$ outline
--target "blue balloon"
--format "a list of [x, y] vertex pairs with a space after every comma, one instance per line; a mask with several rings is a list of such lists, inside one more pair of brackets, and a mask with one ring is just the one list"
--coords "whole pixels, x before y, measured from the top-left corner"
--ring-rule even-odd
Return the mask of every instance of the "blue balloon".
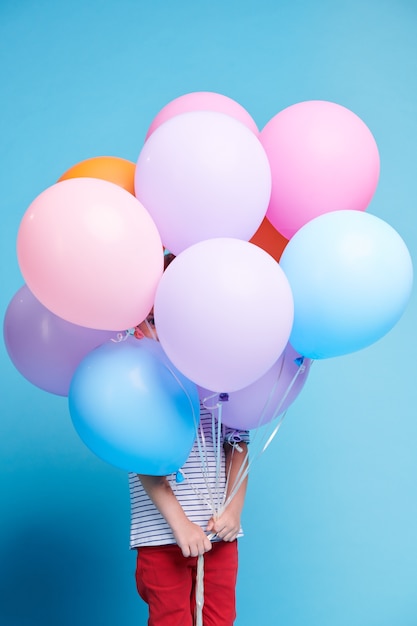
[[125, 341], [106, 343], [89, 353], [78, 366], [72, 379], [69, 392], [69, 407], [71, 418], [77, 433], [90, 450], [103, 460], [123, 470], [152, 475], [167, 475], [178, 470], [185, 462], [193, 445], [199, 420], [199, 397], [196, 385], [185, 377], [170, 363], [157, 342], [147, 339], [129, 338]]
[[384, 336], [400, 319], [410, 298], [413, 280], [413, 271], [410, 253], [400, 235], [386, 222], [371, 214], [352, 210], [343, 210], [325, 214], [306, 223], [288, 243], [280, 260], [280, 264], [289, 281], [294, 296], [294, 322], [289, 341], [299, 353], [312, 359], [320, 359], [343, 355], [365, 348]]

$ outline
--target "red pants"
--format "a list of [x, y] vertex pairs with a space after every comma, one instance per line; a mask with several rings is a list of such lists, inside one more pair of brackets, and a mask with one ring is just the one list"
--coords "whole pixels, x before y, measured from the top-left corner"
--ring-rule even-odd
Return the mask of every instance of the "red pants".
[[[192, 626], [194, 622], [195, 604], [195, 587], [197, 564], [197, 557], [184, 557], [180, 549], [176, 544], [166, 546], [144, 547], [138, 548], [136, 575], [137, 588], [140, 596], [149, 606], [149, 617], [148, 626]], [[236, 616], [235, 595], [238, 561], [237, 541], [231, 542], [213, 542], [213, 549], [204, 555], [204, 591], [203, 626], [232, 626]]]

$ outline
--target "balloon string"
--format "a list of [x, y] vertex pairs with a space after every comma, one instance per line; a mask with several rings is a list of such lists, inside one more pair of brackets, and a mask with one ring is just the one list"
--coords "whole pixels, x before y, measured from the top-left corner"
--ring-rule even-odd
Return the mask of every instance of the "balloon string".
[[214, 513], [215, 509], [215, 496], [213, 493], [209, 478], [209, 469], [208, 452], [205, 434], [202, 425], [200, 421], [199, 427], [197, 431], [197, 436], [196, 440], [202, 465], [202, 472], [203, 478], [209, 497], [209, 504], [211, 512]]
[[[260, 414], [256, 428], [254, 430], [254, 436], [251, 443], [251, 448], [253, 449], [255, 443], [261, 426], [264, 420], [267, 409], [272, 400], [277, 386], [280, 380], [284, 366], [285, 354], [284, 354], [277, 377], [269, 393], [268, 397]], [[218, 402], [214, 405], [208, 406], [208, 400], [218, 397], [218, 393], [213, 393], [202, 400], [203, 406], [212, 411], [216, 409], [221, 410], [222, 402]], [[243, 477], [241, 473], [248, 469], [246, 459], [244, 463], [242, 463], [235, 478], [235, 483], [239, 482], [239, 488], [246, 476], [246, 473]], [[295, 381], [294, 379], [290, 384], [274, 413], [273, 418], [274, 419], [278, 413], [290, 390]], [[226, 479], [226, 486], [224, 496], [227, 493], [230, 480], [230, 472], [228, 472]], [[222, 507], [223, 511], [226, 505], [223, 500]], [[230, 502], [230, 498], [228, 498], [228, 502]], [[248, 456], [248, 451], [245, 455]], [[297, 369], [297, 376], [299, 372]]]
[[220, 495], [221, 453], [221, 445], [223, 445], [221, 440], [222, 426], [222, 404], [220, 403], [218, 408], [217, 419], [217, 433], [215, 426], [215, 417], [213, 412], [212, 417], [213, 441], [215, 441], [216, 461], [216, 484], [215, 493], [217, 497], [217, 501], [216, 512], [218, 512], [220, 505]]
[[202, 626], [203, 623], [202, 614], [204, 602], [204, 558], [203, 554], [198, 556], [197, 564], [196, 585], [195, 589], [196, 609], [196, 613], [195, 626]]
[[[203, 407], [210, 411], [212, 418], [212, 438], [215, 457], [216, 468], [215, 475], [215, 498], [212, 494], [209, 479], [205, 480], [207, 489], [210, 495], [211, 502], [210, 507], [213, 515], [217, 515], [223, 503], [224, 495], [221, 499], [220, 489], [221, 471], [221, 446], [223, 445], [221, 436], [224, 430], [224, 427], [222, 423], [222, 402], [216, 402], [216, 404], [209, 405], [207, 401], [219, 395], [216, 392], [200, 400]], [[203, 465], [207, 465], [206, 460], [207, 456], [204, 433], [201, 428], [201, 437], [204, 443], [203, 445], [206, 455], [205, 457], [201, 457]], [[217, 421], [215, 414], [217, 410]]]
[[148, 318], [145, 318], [144, 322], [150, 334], [154, 340], [159, 341], [158, 338], [155, 327], [154, 327], [149, 323]]
[[[251, 462], [248, 465], [249, 450], [247, 450], [244, 461], [240, 466], [235, 478], [235, 482], [231, 489], [228, 498], [225, 497], [229, 490], [230, 472], [227, 473], [226, 486], [222, 508], [222, 512], [225, 509], [239, 489], [243, 483], [248, 473]], [[251, 443], [251, 448], [253, 449], [259, 430], [259, 428], [263, 421], [268, 407], [272, 399], [282, 374], [283, 367], [285, 356], [284, 356], [276, 379], [270, 391], [259, 418], [257, 426], [254, 431], [254, 436]], [[281, 400], [278, 410], [282, 404], [283, 400]], [[234, 449], [232, 453], [234, 453]]]
[[[222, 414], [222, 401], [210, 406], [207, 401], [219, 395], [215, 393], [202, 400], [202, 405], [212, 413], [212, 434], [216, 456], [216, 489], [213, 495], [208, 475], [208, 458], [206, 438], [201, 423], [197, 423], [194, 406], [192, 411], [196, 430], [196, 439], [199, 453], [202, 464], [202, 472], [209, 496], [209, 502], [182, 471], [184, 477], [197, 495], [207, 503], [214, 515], [221, 515], [237, 493], [247, 476], [252, 465], [270, 445], [278, 432], [286, 415], [285, 411], [276, 426], [265, 442], [266, 434], [261, 439], [262, 449], [248, 461], [249, 457], [249, 450], [245, 454], [245, 458], [238, 471], [230, 493], [226, 498], [230, 481], [231, 462], [228, 468], [225, 487], [221, 504], [220, 499], [221, 450]], [[199, 555], [197, 564], [196, 585], [195, 592], [196, 596], [196, 626], [202, 626], [202, 614], [204, 602], [204, 555]], [[284, 355], [280, 370], [261, 413], [255, 433], [255, 440], [258, 435], [267, 409], [272, 399], [281, 376], [286, 356]], [[301, 372], [305, 370], [303, 363], [303, 358], [298, 363], [299, 367], [296, 372], [274, 412], [271, 422], [278, 416], [281, 408]], [[183, 390], [187, 393], [183, 384], [178, 378], [175, 372], [168, 368]], [[216, 408], [218, 413], [217, 430], [215, 423], [215, 414]], [[211, 541], [216, 535], [212, 533], [208, 537]], [[236, 452], [233, 446], [232, 455]], [[217, 501], [215, 504], [215, 496], [217, 496]], [[152, 329], [148, 326], [151, 333]], [[191, 405], [191, 400], [188, 396]]]
[[[240, 467], [233, 486], [228, 496], [223, 505], [222, 510], [227, 507], [240, 488], [247, 476], [254, 462], [262, 455], [272, 442], [279, 430], [285, 418], [287, 411], [285, 411], [269, 436], [268, 435], [268, 430], [264, 431], [258, 444], [258, 451], [255, 451], [255, 456], [252, 452], [249, 459], [249, 449], [245, 455], [246, 457]], [[271, 423], [279, 416], [281, 408], [297, 379], [301, 372], [305, 370], [305, 367], [301, 361], [298, 369], [290, 382], [283, 396], [274, 411]], [[283, 364], [272, 389], [261, 415], [261, 419], [266, 408], [272, 397], [282, 372]], [[261, 420], [260, 420], [254, 434], [255, 441], [260, 432]], [[251, 441], [251, 448], [253, 451], [253, 444]]]
[[261, 451], [257, 451], [255, 455], [251, 454], [249, 459], [249, 449], [245, 454], [245, 458], [237, 475], [233, 486], [226, 500], [225, 501], [221, 512], [225, 510], [237, 493], [245, 480], [253, 464], [261, 455], [265, 451], [272, 441], [280, 428], [286, 414], [284, 413], [268, 439], [267, 443], [262, 447]]
[[[222, 446], [221, 435], [223, 430], [222, 425], [222, 403], [217, 403], [216, 407], [210, 407], [211, 417], [212, 437], [215, 454], [216, 469], [215, 474], [215, 491], [216, 503], [211, 491], [208, 475], [205, 481], [211, 501], [211, 511], [213, 515], [217, 514], [221, 507], [220, 498], [221, 460], [221, 444]], [[196, 607], [196, 618], [195, 622], [196, 626], [202, 626], [203, 622], [204, 588], [204, 555], [199, 555], [197, 563], [197, 569], [195, 589]], [[205, 442], [204, 433], [200, 423], [200, 430], [203, 441]], [[215, 538], [215, 533], [212, 533], [207, 536], [211, 540]], [[207, 466], [207, 456], [205, 460], [202, 459], [202, 464]], [[215, 412], [215, 408], [218, 412], [216, 421]], [[204, 446], [207, 454], [207, 449], [205, 445]]]
[[[267, 439], [265, 435], [261, 438], [261, 450], [249, 460], [249, 450], [245, 454], [245, 458], [238, 471], [232, 489], [226, 498], [230, 481], [231, 462], [227, 470], [226, 483], [221, 505], [218, 498], [216, 512], [212, 506], [213, 514], [221, 515], [235, 496], [245, 480], [254, 461], [258, 459], [269, 446], [281, 427], [286, 415], [286, 410]], [[218, 394], [214, 394], [202, 401], [203, 406], [212, 412], [212, 434], [216, 450], [216, 493], [219, 499], [220, 472], [221, 468], [220, 461], [220, 452], [222, 424], [222, 402], [218, 403], [209, 407], [207, 401]], [[203, 626], [204, 586], [204, 555], [199, 555], [197, 563], [196, 586], [195, 590], [196, 598], [196, 626]], [[274, 412], [271, 422], [277, 417], [282, 406], [301, 372], [305, 369], [301, 363]], [[272, 398], [282, 373], [283, 362], [280, 371], [263, 409], [254, 435], [258, 435], [265, 413]], [[217, 432], [215, 428], [215, 412], [216, 408], [218, 413]], [[232, 459], [235, 452], [235, 446], [233, 446]], [[213, 539], [215, 535], [211, 534], [208, 539]], [[203, 466], [207, 462], [202, 459]], [[213, 499], [210, 495], [212, 501], [213, 505]]]
[[116, 334], [116, 338], [112, 338], [110, 339], [112, 342], [119, 343], [123, 341], [126, 341], [130, 336], [134, 336], [135, 330], [135, 328], [131, 328], [123, 332], [119, 332]]

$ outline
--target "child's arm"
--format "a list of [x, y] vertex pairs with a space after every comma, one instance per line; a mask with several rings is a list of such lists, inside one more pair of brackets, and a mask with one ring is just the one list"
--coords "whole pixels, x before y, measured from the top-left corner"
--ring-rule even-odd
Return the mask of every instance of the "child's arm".
[[[240, 529], [240, 520], [245, 498], [248, 478], [247, 475], [241, 483], [239, 488], [233, 496], [230, 502], [221, 514], [210, 519], [208, 524], [207, 531], [216, 533], [218, 537], [224, 541], [232, 541], [236, 539]], [[226, 501], [245, 470], [248, 460], [248, 449], [246, 443], [239, 442], [240, 452], [228, 443], [225, 443], [226, 467], [226, 476], [228, 476], [228, 480], [226, 496]], [[242, 473], [239, 469], [242, 468]]]
[[211, 549], [212, 545], [202, 528], [188, 519], [170, 486], [168, 480], [163, 476], [138, 475], [145, 490], [151, 500], [172, 529], [176, 541], [185, 557], [192, 556], [197, 556], [203, 554]]

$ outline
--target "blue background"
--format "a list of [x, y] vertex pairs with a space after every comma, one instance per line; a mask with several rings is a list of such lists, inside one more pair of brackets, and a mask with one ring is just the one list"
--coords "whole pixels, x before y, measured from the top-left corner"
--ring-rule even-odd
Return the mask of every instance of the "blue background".
[[[250, 112], [260, 128], [278, 111], [301, 100], [328, 99], [350, 108], [368, 124], [378, 143], [381, 159], [381, 178], [369, 211], [390, 223], [405, 240], [414, 261], [417, 257], [416, 181], [417, 161], [417, 4], [415, 0], [263, 0], [201, 1], [81, 0], [2, 0], [0, 7], [0, 98], [1, 315], [23, 282], [17, 265], [15, 245], [20, 221], [30, 202], [74, 163], [101, 154], [136, 160], [152, 117], [170, 100], [188, 91], [213, 90], [234, 98]], [[246, 536], [241, 543], [237, 625], [326, 626], [415, 626], [417, 622], [417, 544], [416, 292], [398, 325], [378, 343], [356, 354], [315, 362], [303, 392], [290, 409], [280, 434], [253, 467], [244, 518]], [[39, 390], [24, 379], [13, 366], [2, 343], [0, 348], [1, 372], [0, 465], [0, 624], [7, 626], [132, 626], [146, 623], [146, 609], [134, 587], [134, 554], [128, 550], [129, 506], [126, 475], [96, 458], [77, 437], [70, 421], [66, 399]]]

